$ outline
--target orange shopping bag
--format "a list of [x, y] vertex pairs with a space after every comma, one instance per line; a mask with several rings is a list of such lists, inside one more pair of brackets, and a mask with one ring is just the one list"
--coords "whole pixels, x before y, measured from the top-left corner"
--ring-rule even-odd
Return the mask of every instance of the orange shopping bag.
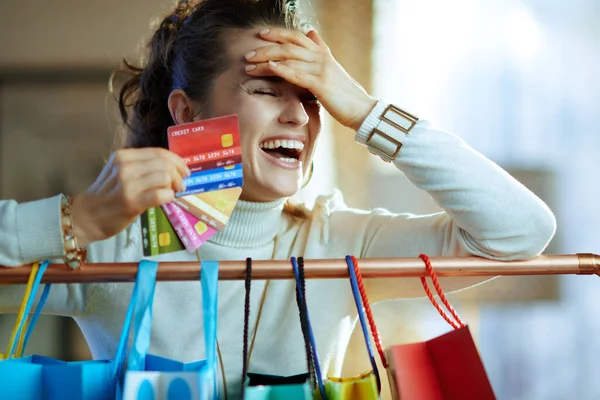
[[392, 346], [386, 350], [387, 359], [389, 363], [388, 374], [392, 393], [395, 400], [496, 400], [495, 396], [477, 349], [468, 328], [462, 321], [447, 300], [439, 284], [428, 257], [422, 253], [419, 257], [424, 261], [435, 288], [440, 298], [454, 319], [451, 319], [437, 303], [427, 285], [425, 278], [421, 278], [422, 285], [433, 305], [447, 322], [454, 327], [453, 331], [428, 341], [424, 342]]

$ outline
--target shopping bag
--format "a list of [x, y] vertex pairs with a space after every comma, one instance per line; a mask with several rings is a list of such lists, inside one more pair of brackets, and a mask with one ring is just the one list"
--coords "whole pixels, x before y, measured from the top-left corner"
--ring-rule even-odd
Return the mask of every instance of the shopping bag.
[[206, 359], [185, 363], [166, 358], [148, 354], [151, 339], [152, 309], [158, 264], [152, 261], [152, 266], [144, 270], [144, 275], [140, 280], [140, 291], [134, 311], [134, 340], [128, 357], [123, 396], [123, 400], [143, 400], [148, 399], [159, 400], [174, 399], [207, 400], [218, 399], [217, 378], [217, 353], [216, 349], [217, 333], [218, 299], [218, 261], [201, 261], [202, 306], [206, 351]]
[[466, 400], [470, 399], [483, 400], [495, 400], [495, 396], [482, 362], [468, 327], [464, 324], [447, 300], [439, 284], [428, 257], [422, 254], [420, 258], [424, 261], [435, 288], [440, 298], [454, 319], [450, 318], [437, 303], [427, 285], [425, 278], [421, 278], [423, 286], [430, 300], [445, 320], [453, 327], [454, 331], [425, 342], [391, 346], [386, 352], [389, 363], [388, 373], [393, 396], [395, 400]]
[[[366, 314], [370, 315], [370, 308], [362, 282], [362, 278], [355, 258], [351, 256], [346, 256], [346, 261], [348, 269], [353, 297], [355, 302], [361, 327], [365, 341], [372, 369], [356, 376], [350, 377], [328, 377], [325, 381], [325, 388], [329, 400], [375, 400], [379, 399], [381, 390], [381, 381], [368, 331]], [[369, 319], [371, 330], [376, 343], [380, 341], [372, 316]], [[386, 365], [384, 358], [383, 365]]]
[[309, 374], [302, 374], [291, 376], [278, 376], [248, 373], [247, 387], [243, 398], [246, 400], [308, 400], [312, 399], [312, 393], [309, 380]]
[[[21, 336], [22, 331], [26, 324], [26, 318], [21, 319], [17, 330], [21, 340], [22, 346], [17, 349], [17, 358], [12, 358], [14, 345], [9, 350], [7, 360], [0, 362], [0, 385], [3, 399], [53, 399], [93, 400], [114, 399], [118, 391], [119, 377], [123, 369], [123, 364], [126, 352], [127, 340], [132, 319], [137, 289], [136, 282], [127, 312], [116, 355], [114, 360], [99, 360], [68, 362], [38, 355], [22, 356], [28, 339], [43, 308], [50, 291], [50, 284], [46, 286], [33, 316], [25, 334]], [[31, 290], [26, 292], [28, 296], [25, 308], [25, 316], [29, 313], [42, 278], [49, 263], [45, 261], [40, 268], [36, 275]]]
[[[303, 293], [300, 281], [303, 280], [303, 271], [301, 276], [295, 258], [291, 258], [292, 263], [296, 277], [296, 296], [304, 339], [305, 349], [307, 356], [307, 368], [310, 372], [291, 376], [280, 376], [252, 373], [248, 373], [248, 366], [253, 346], [248, 351], [248, 329], [250, 310], [251, 270], [252, 260], [248, 257], [246, 264], [245, 300], [242, 379], [242, 398], [246, 400], [309, 400], [313, 398], [313, 390], [311, 386], [313, 380], [311, 376], [315, 376], [315, 384], [324, 392], [324, 388], [320, 374], [320, 366], [315, 366], [313, 354], [314, 344], [314, 338], [312, 338], [312, 346], [309, 336], [312, 334], [306, 308], [301, 306]], [[254, 332], [255, 337], [258, 330], [258, 325], [269, 282], [267, 282], [262, 297], [256, 325]]]

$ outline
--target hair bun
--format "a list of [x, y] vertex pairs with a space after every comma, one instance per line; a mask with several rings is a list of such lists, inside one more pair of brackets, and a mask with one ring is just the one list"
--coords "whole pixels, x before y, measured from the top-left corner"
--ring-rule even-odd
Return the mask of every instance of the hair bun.
[[168, 19], [172, 26], [176, 30], [180, 29], [186, 22], [188, 18], [192, 13], [195, 5], [193, 1], [187, 0], [179, 0], [175, 9]]

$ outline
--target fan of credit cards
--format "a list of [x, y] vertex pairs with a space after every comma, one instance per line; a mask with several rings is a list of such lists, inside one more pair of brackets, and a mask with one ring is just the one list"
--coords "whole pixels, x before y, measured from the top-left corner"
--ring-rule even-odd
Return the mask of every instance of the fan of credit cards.
[[192, 172], [191, 176], [185, 179], [186, 191], [177, 194], [174, 201], [148, 210], [141, 216], [144, 256], [151, 256], [178, 251], [185, 249], [192, 253], [217, 232], [224, 229], [241, 193], [241, 187], [243, 183], [242, 168], [242, 157], [238, 119], [234, 115], [173, 126], [168, 129], [168, 149], [181, 157]]

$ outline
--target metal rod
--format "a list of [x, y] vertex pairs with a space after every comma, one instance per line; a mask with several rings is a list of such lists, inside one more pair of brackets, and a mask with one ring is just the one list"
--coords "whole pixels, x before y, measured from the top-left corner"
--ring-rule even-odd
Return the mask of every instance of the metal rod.
[[[564, 254], [540, 256], [529, 260], [504, 262], [475, 257], [431, 257], [432, 264], [438, 276], [443, 277], [530, 275], [554, 275], [565, 274], [600, 275], [600, 255], [587, 254]], [[62, 264], [50, 265], [41, 282], [49, 283], [135, 282], [138, 263], [90, 263], [77, 270], [72, 270]], [[372, 258], [358, 260], [364, 278], [394, 278], [427, 276], [423, 261], [419, 258]], [[305, 277], [311, 279], [331, 279], [348, 277], [347, 266], [344, 259], [305, 259]], [[157, 277], [157, 281], [182, 281], [199, 280], [200, 266], [198, 262], [160, 262]], [[252, 271], [253, 279], [261, 280], [270, 279], [293, 279], [293, 273], [289, 260], [258, 260], [253, 262]], [[0, 267], [0, 284], [26, 284], [30, 271], [30, 266], [16, 267]], [[219, 280], [243, 280], [245, 276], [245, 261], [219, 261]]]

